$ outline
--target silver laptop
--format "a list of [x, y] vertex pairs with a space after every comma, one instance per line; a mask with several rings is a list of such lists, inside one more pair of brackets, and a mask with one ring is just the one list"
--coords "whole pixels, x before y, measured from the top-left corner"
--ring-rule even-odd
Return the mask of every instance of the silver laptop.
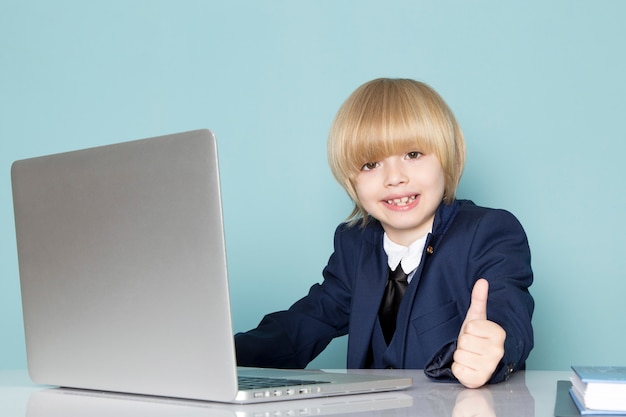
[[[411, 385], [411, 379], [310, 371], [295, 371], [237, 368], [231, 319], [217, 152], [214, 135], [208, 130], [199, 130], [16, 161], [12, 167], [13, 198], [28, 366], [33, 382], [64, 387], [225, 402], [257, 402], [403, 389]], [[239, 387], [238, 377], [273, 377], [273, 386]]]

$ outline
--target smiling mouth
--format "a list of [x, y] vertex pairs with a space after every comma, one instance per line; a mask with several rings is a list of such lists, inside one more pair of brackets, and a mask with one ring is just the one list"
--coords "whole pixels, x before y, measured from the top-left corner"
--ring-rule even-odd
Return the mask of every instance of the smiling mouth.
[[406, 206], [406, 205], [410, 204], [416, 200], [417, 196], [418, 195], [413, 195], [413, 196], [394, 199], [385, 201], [388, 205], [392, 205], [400, 207]]

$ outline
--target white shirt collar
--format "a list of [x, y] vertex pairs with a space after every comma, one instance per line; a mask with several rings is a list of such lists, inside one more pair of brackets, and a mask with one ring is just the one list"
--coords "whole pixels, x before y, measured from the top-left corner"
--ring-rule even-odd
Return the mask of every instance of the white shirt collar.
[[415, 270], [420, 264], [428, 233], [421, 238], [417, 240], [407, 247], [396, 243], [390, 240], [386, 233], [384, 235], [383, 246], [388, 258], [388, 264], [391, 270], [395, 270], [400, 262], [404, 272], [408, 274]]

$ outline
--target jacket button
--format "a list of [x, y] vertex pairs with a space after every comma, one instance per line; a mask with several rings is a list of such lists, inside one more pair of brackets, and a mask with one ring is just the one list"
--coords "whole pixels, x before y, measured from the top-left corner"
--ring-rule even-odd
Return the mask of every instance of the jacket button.
[[434, 253], [434, 249], [432, 245], [430, 245], [426, 248], [426, 252], [430, 255], [432, 255]]
[[515, 368], [515, 363], [509, 363], [506, 368], [504, 376], [504, 379], [505, 381], [509, 379], [512, 373], [514, 372]]

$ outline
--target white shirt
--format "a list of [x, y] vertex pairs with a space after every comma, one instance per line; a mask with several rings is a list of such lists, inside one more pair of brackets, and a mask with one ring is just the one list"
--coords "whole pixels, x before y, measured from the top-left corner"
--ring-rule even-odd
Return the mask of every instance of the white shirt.
[[383, 247], [388, 257], [388, 264], [391, 270], [395, 270], [400, 263], [404, 272], [408, 274], [408, 282], [410, 282], [413, 277], [415, 271], [420, 264], [428, 233], [421, 238], [417, 240], [407, 247], [391, 241], [385, 232], [383, 242]]

